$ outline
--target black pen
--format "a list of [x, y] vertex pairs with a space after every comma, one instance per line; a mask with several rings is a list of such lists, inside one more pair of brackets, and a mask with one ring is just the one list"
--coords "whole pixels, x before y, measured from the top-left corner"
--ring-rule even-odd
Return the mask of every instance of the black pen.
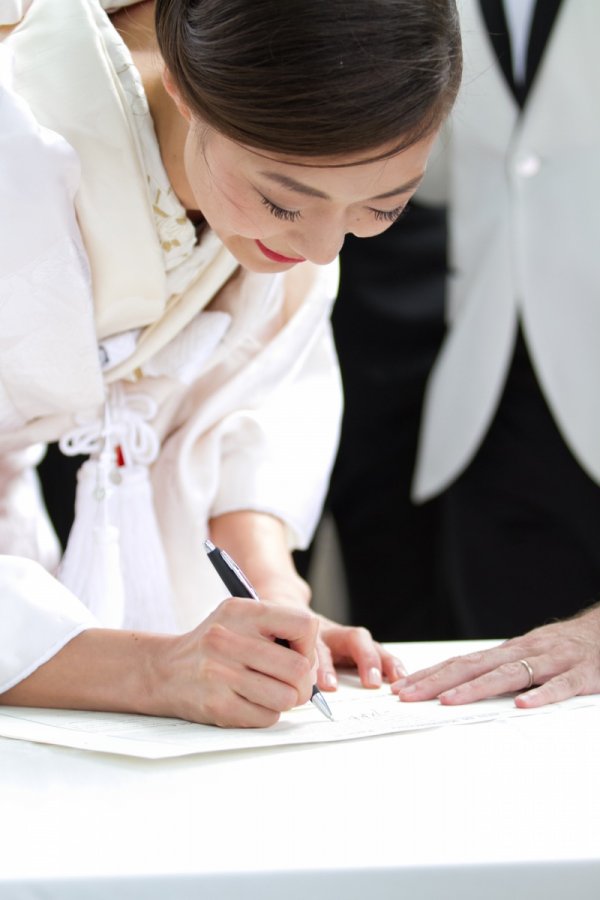
[[[205, 540], [204, 545], [208, 558], [214, 567], [222, 581], [232, 596], [249, 598], [259, 600], [257, 593], [241, 570], [225, 551], [217, 547], [209, 540]], [[333, 715], [324, 697], [315, 684], [312, 690], [311, 701], [324, 716], [333, 721]], [[285, 647], [289, 647], [289, 642], [285, 639], [275, 637], [275, 642]]]

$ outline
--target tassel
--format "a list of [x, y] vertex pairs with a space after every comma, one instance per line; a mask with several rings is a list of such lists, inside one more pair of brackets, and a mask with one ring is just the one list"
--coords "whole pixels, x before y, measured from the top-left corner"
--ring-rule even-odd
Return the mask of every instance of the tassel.
[[147, 395], [126, 393], [120, 385], [111, 385], [101, 436], [102, 451], [98, 454], [98, 423], [86, 423], [64, 436], [59, 446], [67, 455], [96, 450], [95, 457], [83, 464], [78, 475], [76, 515], [58, 576], [90, 609], [103, 625], [168, 633], [177, 631], [168, 568], [155, 511], [148, 466], [158, 454], [158, 438], [148, 422], [156, 412], [155, 404]]
[[111, 519], [119, 524], [121, 564], [126, 601], [124, 627], [171, 634], [176, 631], [172, 593], [167, 564], [153, 502], [153, 494], [147, 466], [126, 464], [117, 470], [121, 480], [117, 489], [111, 497]]
[[124, 624], [125, 599], [121, 571], [118, 528], [110, 524], [108, 511], [110, 491], [109, 483], [111, 463], [109, 442], [105, 436], [103, 449], [98, 459], [87, 460], [78, 471], [75, 518], [66, 549], [57, 574], [58, 579], [86, 605], [104, 627], [119, 628]]

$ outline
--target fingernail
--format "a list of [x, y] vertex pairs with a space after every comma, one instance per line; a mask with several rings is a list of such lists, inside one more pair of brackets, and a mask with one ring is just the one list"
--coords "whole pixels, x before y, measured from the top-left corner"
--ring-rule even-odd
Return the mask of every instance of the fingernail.
[[368, 670], [367, 677], [367, 682], [370, 686], [375, 687], [380, 687], [382, 683], [382, 679], [381, 672], [378, 668], [374, 667]]
[[414, 693], [416, 689], [416, 685], [409, 685], [401, 689], [401, 693], [404, 695]]
[[439, 695], [438, 699], [442, 702], [449, 699], [450, 700], [454, 698], [457, 694], [457, 689], [453, 688], [444, 692]]
[[337, 688], [337, 678], [332, 672], [328, 672], [325, 676], [325, 686], [328, 688]]
[[406, 684], [407, 682], [407, 678], [405, 677], [400, 677], [395, 680], [393, 685], [395, 689], [399, 689], [403, 688]]
[[538, 695], [538, 692], [535, 690], [529, 690], [524, 693], [520, 694], [515, 697], [515, 701], [519, 701], [524, 704], [529, 704], [530, 701], [534, 701]]

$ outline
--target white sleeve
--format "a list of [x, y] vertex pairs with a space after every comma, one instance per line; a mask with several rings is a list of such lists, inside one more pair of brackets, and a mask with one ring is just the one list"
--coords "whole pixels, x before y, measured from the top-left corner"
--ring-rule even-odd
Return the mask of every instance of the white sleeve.
[[88, 610], [63, 586], [38, 564], [24, 558], [0, 555], [0, 693], [4, 692], [25, 678], [53, 656], [69, 641], [86, 628], [96, 626], [97, 622]]
[[32, 0], [0, 0], [0, 26], [8, 26], [17, 24], [24, 16], [28, 8], [31, 4]]
[[330, 312], [337, 289], [337, 263], [321, 270], [302, 311], [288, 326], [289, 333], [280, 337], [279, 356], [286, 360], [286, 374], [278, 379], [259, 405], [238, 410], [225, 417], [217, 429], [220, 455], [218, 487], [210, 512], [213, 516], [237, 510], [248, 509], [269, 513], [281, 519], [287, 525], [290, 548], [305, 548], [310, 542], [321, 513], [338, 444], [342, 407], [342, 387], [330, 324]]
[[[38, 506], [37, 484], [30, 466], [35, 463], [36, 448], [4, 456], [0, 462], [0, 538], [4, 544], [0, 558], [0, 692], [6, 691], [49, 659], [80, 631], [97, 623], [88, 610], [37, 562], [7, 552], [31, 553], [49, 564], [53, 550], [51, 534], [43, 531], [43, 521], [37, 518]], [[15, 278], [19, 278], [62, 238], [68, 244], [78, 239], [72, 200], [78, 176], [78, 162], [66, 142], [38, 126], [27, 107], [10, 89], [10, 53], [0, 44], [0, 208], [2, 212], [2, 238], [0, 242], [0, 301], [5, 305]], [[20, 423], [18, 411], [4, 377], [5, 356], [19, 351], [18, 347], [2, 345], [0, 356], [0, 429], [9, 432]], [[85, 284], [85, 262], [74, 253], [72, 264]], [[0, 15], [8, 14], [8, 5], [1, 3]]]
[[320, 517], [338, 444], [342, 404], [342, 388], [329, 323], [325, 322], [313, 346], [292, 378], [281, 384], [259, 408], [242, 410], [231, 415], [222, 424], [221, 454], [219, 488], [212, 509], [213, 516], [240, 509], [250, 509], [268, 513], [280, 518], [287, 525], [290, 548], [305, 548], [309, 544]]
[[[48, 415], [67, 415], [80, 408], [85, 397], [88, 405], [102, 398], [102, 385], [97, 360], [90, 273], [73, 201], [80, 184], [80, 162], [74, 150], [62, 136], [39, 125], [27, 103], [12, 88], [11, 38], [0, 46], [0, 433], [11, 436], [29, 423]], [[16, 442], [6, 439], [3, 446], [19, 447]]]
[[74, 197], [80, 182], [80, 167], [78, 157], [70, 145], [58, 134], [39, 125], [26, 102], [12, 90], [12, 57], [8, 44], [0, 45], [0, 208], [2, 212], [2, 227], [0, 245], [0, 279], [21, 275], [24, 280], [33, 260], [44, 256], [62, 244], [74, 245], [80, 257], [73, 264], [82, 283], [90, 281], [74, 207]]

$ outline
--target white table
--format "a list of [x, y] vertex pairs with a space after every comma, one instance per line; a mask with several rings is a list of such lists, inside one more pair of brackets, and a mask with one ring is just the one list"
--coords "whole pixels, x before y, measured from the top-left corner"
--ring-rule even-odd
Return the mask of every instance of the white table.
[[[600, 698], [593, 708], [330, 744], [275, 748], [149, 761], [0, 739], [0, 899], [86, 900], [90, 898], [184, 900], [366, 900], [441, 900], [447, 898], [466, 900], [566, 900], [597, 900], [600, 896]], [[396, 648], [410, 669], [471, 647], [465, 644], [408, 644]]]

